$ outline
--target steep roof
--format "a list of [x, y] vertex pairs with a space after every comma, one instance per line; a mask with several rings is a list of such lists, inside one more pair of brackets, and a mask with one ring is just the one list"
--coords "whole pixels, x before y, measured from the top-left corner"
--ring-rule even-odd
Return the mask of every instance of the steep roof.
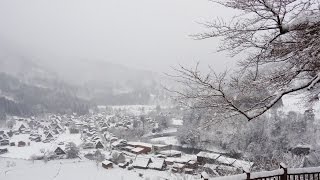
[[148, 167], [154, 169], [162, 169], [165, 162], [166, 161], [162, 158], [153, 158], [151, 163], [150, 163]]
[[134, 160], [133, 165], [134, 167], [138, 167], [147, 168], [149, 164], [151, 161], [151, 159], [150, 158], [138, 157]]

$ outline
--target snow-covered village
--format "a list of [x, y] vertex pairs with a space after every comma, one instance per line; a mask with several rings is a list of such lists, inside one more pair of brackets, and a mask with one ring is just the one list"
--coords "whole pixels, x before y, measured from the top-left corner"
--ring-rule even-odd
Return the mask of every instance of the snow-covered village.
[[[25, 177], [33, 177], [37, 167], [50, 169], [48, 173], [56, 174], [51, 178], [61, 179], [72, 178], [69, 173], [65, 174], [63, 169], [71, 163], [86, 167], [90, 170], [80, 170], [84, 172], [74, 172], [73, 178], [81, 179], [87, 177], [101, 179], [109, 177], [113, 179], [140, 179], [146, 177], [164, 179], [209, 179], [208, 172], [219, 176], [219, 171], [228, 171], [235, 173], [242, 169], [250, 169], [253, 164], [252, 162], [230, 157], [226, 151], [214, 148], [214, 151], [197, 149], [189, 145], [182, 145], [177, 138], [177, 129], [183, 125], [183, 120], [173, 118], [169, 119], [165, 128], [161, 128], [159, 122], [145, 114], [154, 114], [157, 110], [156, 106], [119, 106], [111, 107], [99, 106], [98, 111], [82, 116], [74, 115], [55, 115], [51, 114], [41, 117], [22, 118], [14, 116], [9, 118], [12, 128], [0, 130], [1, 175], [9, 179], [16, 179], [18, 174], [23, 173]], [[143, 132], [143, 128], [149, 129]], [[216, 162], [211, 164], [206, 162]]]
[[0, 180], [242, 180], [320, 180], [320, 0], [102, 0], [9, 0], [0, 0]]

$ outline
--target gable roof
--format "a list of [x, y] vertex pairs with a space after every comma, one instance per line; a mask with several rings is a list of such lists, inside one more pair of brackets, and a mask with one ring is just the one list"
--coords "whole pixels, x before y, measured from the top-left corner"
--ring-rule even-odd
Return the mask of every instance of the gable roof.
[[162, 158], [155, 158], [151, 160], [153, 161], [148, 165], [149, 168], [156, 169], [162, 169], [165, 163], [165, 160]]
[[198, 153], [197, 156], [198, 157], [203, 157], [209, 159], [215, 160], [221, 156], [220, 154], [215, 153], [211, 153], [203, 151], [202, 151]]
[[150, 158], [138, 157], [137, 157], [133, 163], [134, 168], [135, 167], [138, 167], [147, 168], [149, 164], [151, 161], [151, 159]]

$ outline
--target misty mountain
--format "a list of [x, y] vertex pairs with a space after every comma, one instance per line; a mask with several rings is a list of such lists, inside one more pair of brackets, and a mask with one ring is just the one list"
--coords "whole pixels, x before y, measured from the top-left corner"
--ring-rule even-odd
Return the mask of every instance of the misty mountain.
[[[21, 113], [16, 114], [21, 114], [32, 113], [40, 111], [66, 112], [61, 109], [66, 108], [66, 111], [85, 112], [90, 105], [98, 104], [113, 105], [136, 104], [149, 104], [157, 100], [166, 99], [164, 91], [160, 85], [161, 78], [158, 74], [148, 71], [135, 69], [103, 61], [85, 60], [40, 60], [20, 55], [21, 53], [6, 51], [2, 48], [0, 52], [0, 97], [5, 98], [1, 100], [19, 107], [18, 109], [27, 109]], [[74, 107], [69, 103], [80, 104]], [[11, 111], [10, 109], [5, 112]]]
[[64, 86], [60, 84], [62, 90], [58, 90], [50, 88], [35, 86], [27, 84], [13, 76], [4, 73], [0, 73], [0, 110], [1, 108], [0, 114], [1, 116], [6, 115], [17, 115], [21, 116], [26, 115], [30, 115], [47, 112], [58, 113], [70, 113], [75, 112], [79, 114], [84, 114], [88, 112], [90, 106], [89, 102], [84, 100], [77, 97], [72, 93], [72, 89], [68, 89], [68, 86]]

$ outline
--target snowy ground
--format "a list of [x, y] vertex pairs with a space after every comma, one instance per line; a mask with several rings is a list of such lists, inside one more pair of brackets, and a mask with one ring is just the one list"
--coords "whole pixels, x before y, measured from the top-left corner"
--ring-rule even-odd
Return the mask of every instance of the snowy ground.
[[[106, 169], [102, 168], [100, 163], [98, 164], [92, 161], [65, 160], [50, 161], [46, 163], [42, 161], [34, 161], [36, 162], [1, 158], [0, 159], [0, 180], [15, 180], [19, 179], [30, 180], [64, 180], [68, 179], [87, 180], [128, 180], [142, 180], [146, 179], [155, 180], [165, 179], [176, 180], [188, 180], [201, 179], [198, 177], [186, 175], [174, 174], [165, 171], [147, 170], [139, 170], [135, 169], [131, 171], [117, 167], [110, 169]], [[139, 177], [139, 173], [143, 173], [143, 177]], [[7, 167], [11, 165], [16, 164], [11, 167]]]

